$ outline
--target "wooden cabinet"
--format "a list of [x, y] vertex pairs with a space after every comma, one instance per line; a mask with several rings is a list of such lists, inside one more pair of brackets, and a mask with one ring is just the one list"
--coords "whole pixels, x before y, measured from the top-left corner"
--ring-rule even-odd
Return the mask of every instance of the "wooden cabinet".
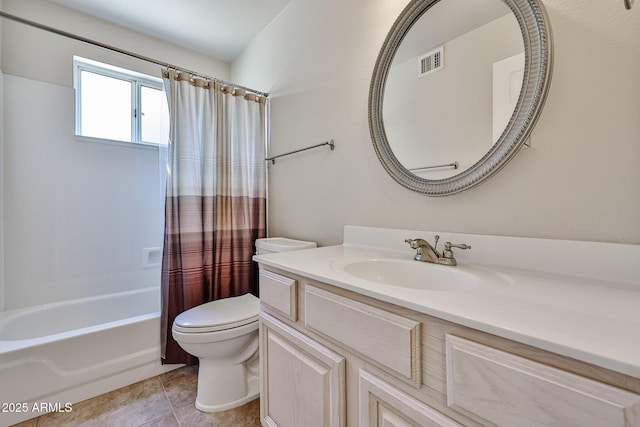
[[344, 358], [279, 321], [267, 314], [261, 313], [260, 341], [261, 373], [261, 416], [263, 425], [276, 427], [345, 427], [345, 362]]
[[260, 301], [268, 305], [290, 320], [296, 321], [297, 311], [297, 281], [288, 277], [262, 269], [260, 271]]
[[267, 297], [261, 300], [261, 414], [263, 426], [296, 427], [335, 426], [370, 427], [541, 426], [581, 426], [640, 427], [640, 380], [635, 378], [446, 321], [287, 272], [262, 268], [261, 278]]
[[341, 345], [354, 350], [374, 361], [382, 367], [387, 368], [419, 386], [421, 379], [420, 334], [420, 322], [373, 307], [307, 284], [305, 288], [305, 328], [320, 333], [330, 339], [337, 340]]
[[460, 427], [462, 426], [422, 402], [366, 371], [361, 369], [359, 373], [359, 427]]
[[455, 336], [446, 335], [447, 403], [449, 407], [474, 414], [496, 425], [579, 427], [620, 427], [640, 425], [640, 395], [623, 390], [551, 367]]

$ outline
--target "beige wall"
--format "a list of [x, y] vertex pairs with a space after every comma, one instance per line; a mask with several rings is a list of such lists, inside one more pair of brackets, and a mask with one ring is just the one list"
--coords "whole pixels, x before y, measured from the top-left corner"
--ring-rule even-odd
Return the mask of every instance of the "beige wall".
[[370, 76], [380, 47], [396, 16], [408, 2], [404, 0], [296, 0], [259, 36], [232, 65], [232, 80], [272, 93], [271, 153], [276, 154], [334, 138], [336, 150], [319, 149], [280, 159], [270, 167], [269, 234], [314, 240], [323, 245], [340, 243], [344, 224], [517, 236], [633, 243], [640, 244], [640, 36], [640, 6], [626, 12], [621, 1], [544, 0], [554, 30], [555, 68], [546, 106], [532, 136], [532, 147], [521, 152], [508, 166], [487, 182], [468, 191], [448, 197], [432, 198], [404, 189], [384, 172], [374, 152], [368, 130], [367, 105]]

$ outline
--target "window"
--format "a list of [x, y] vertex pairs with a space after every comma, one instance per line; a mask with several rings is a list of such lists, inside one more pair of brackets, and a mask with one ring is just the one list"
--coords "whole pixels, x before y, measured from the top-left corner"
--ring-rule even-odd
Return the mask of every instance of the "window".
[[76, 91], [76, 134], [80, 136], [110, 140], [147, 144], [159, 144], [165, 142], [168, 134], [169, 122], [168, 109], [161, 79], [79, 57], [74, 57], [74, 87]]

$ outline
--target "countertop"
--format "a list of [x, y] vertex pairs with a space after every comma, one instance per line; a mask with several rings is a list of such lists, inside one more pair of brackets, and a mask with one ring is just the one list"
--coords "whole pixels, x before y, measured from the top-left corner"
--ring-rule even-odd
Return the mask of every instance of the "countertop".
[[640, 283], [625, 280], [577, 277], [569, 274], [549, 273], [510, 266], [491, 266], [461, 262], [455, 267], [445, 267], [471, 272], [482, 278], [482, 282], [476, 289], [457, 291], [441, 291], [413, 289], [387, 285], [357, 278], [336, 267], [349, 257], [377, 257], [411, 259], [394, 251], [348, 244], [303, 250], [254, 256], [254, 260], [263, 265], [280, 269], [439, 318], [635, 377], [640, 378]]

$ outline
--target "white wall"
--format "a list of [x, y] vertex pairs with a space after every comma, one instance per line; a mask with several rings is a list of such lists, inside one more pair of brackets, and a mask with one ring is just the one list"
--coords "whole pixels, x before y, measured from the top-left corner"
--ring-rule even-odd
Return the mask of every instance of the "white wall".
[[[161, 67], [5, 20], [2, 47], [4, 78], [4, 172], [5, 308], [10, 309], [67, 299], [159, 285], [160, 267], [142, 268], [143, 248], [162, 246], [164, 201], [160, 196], [158, 149], [91, 142], [74, 137], [74, 92], [72, 84], [72, 57], [78, 55], [145, 73], [159, 76]], [[225, 79], [230, 75], [228, 64], [71, 11], [44, 1], [4, 0], [4, 11], [150, 57]]]
[[275, 154], [335, 138], [336, 151], [319, 149], [280, 159], [269, 167], [270, 183], [269, 234], [304, 238], [324, 245], [340, 243], [344, 224], [517, 236], [633, 243], [640, 244], [640, 78], [640, 41], [636, 33], [640, 25], [640, 6], [626, 12], [622, 2], [544, 0], [552, 24], [555, 47], [554, 75], [546, 105], [532, 136], [532, 147], [523, 151], [493, 178], [478, 187], [453, 196], [432, 198], [404, 189], [385, 173], [374, 153], [368, 129], [367, 106], [370, 77], [379, 50], [390, 27], [408, 0], [296, 0], [260, 35], [232, 65], [232, 80], [272, 93], [271, 152]]
[[[4, 11], [9, 13], [116, 47], [155, 59], [226, 80], [229, 75], [229, 64], [184, 48], [114, 25], [43, 0], [4, 0]], [[160, 77], [160, 66], [123, 55], [7, 20], [3, 53], [4, 73], [72, 87], [72, 56], [77, 55]]]

